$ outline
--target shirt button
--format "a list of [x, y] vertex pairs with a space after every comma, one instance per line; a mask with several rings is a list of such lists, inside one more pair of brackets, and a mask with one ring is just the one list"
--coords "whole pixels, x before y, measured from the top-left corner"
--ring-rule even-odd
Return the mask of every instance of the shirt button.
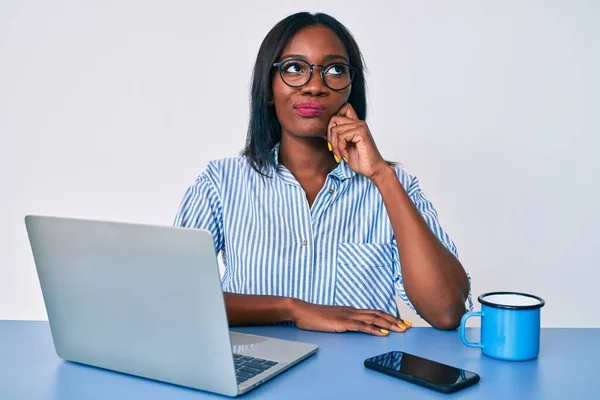
[[331, 194], [335, 193], [334, 192], [334, 189], [329, 189], [328, 193]]
[[303, 240], [302, 243], [303, 246], [307, 246], [307, 240]]

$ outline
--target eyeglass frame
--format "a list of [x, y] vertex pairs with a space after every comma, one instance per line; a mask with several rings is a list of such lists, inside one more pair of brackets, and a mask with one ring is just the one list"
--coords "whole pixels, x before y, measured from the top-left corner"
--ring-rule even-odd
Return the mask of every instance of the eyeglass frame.
[[[347, 63], [338, 61], [329, 63], [324, 65], [320, 64], [312, 64], [302, 59], [295, 58], [291, 58], [282, 61], [273, 63], [272, 67], [278, 67], [280, 77], [285, 84], [290, 87], [295, 88], [300, 88], [308, 84], [311, 80], [313, 76], [313, 67], [320, 67], [321, 69], [320, 75], [323, 83], [330, 89], [334, 91], [341, 91], [347, 89], [352, 83], [359, 71], [359, 68], [354, 67]], [[308, 79], [304, 84], [296, 86], [288, 84], [285, 80], [282, 75], [282, 66], [286, 63], [291, 61], [300, 61], [304, 63], [309, 65], [310, 69], [310, 73]], [[324, 72], [327, 69], [325, 68], [337, 64], [342, 64], [348, 67], [350, 72], [350, 81], [347, 86], [340, 89], [335, 89], [330, 87], [326, 82]]]

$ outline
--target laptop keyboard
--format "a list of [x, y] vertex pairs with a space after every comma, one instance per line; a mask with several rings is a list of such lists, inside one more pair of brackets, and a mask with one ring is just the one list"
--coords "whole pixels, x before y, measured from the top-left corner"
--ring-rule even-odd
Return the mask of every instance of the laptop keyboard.
[[238, 385], [269, 369], [278, 364], [277, 362], [263, 359], [240, 355], [234, 353], [233, 355], [236, 374]]

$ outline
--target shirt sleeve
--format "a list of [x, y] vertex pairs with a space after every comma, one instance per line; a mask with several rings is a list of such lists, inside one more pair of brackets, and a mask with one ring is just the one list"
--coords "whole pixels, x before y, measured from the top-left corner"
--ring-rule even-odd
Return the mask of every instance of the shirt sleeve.
[[180, 227], [210, 230], [214, 240], [215, 251], [218, 255], [224, 248], [223, 221], [223, 210], [220, 197], [215, 187], [208, 174], [204, 173], [197, 178], [194, 184], [187, 189], [184, 195], [174, 221], [174, 226]]
[[[400, 176], [400, 180], [417, 209], [424, 219], [428, 226], [440, 241], [454, 256], [458, 258], [458, 252], [455, 244], [447, 233], [440, 224], [437, 212], [432, 203], [426, 197], [420, 187], [417, 177], [411, 177], [406, 181], [407, 174], [405, 172], [405, 176]], [[396, 239], [394, 236], [393, 243], [395, 247], [394, 256], [394, 261], [395, 284], [397, 295], [418, 315], [417, 311], [410, 301], [404, 288]], [[469, 293], [465, 303], [468, 310], [472, 311], [473, 307], [471, 295], [471, 278], [467, 272], [467, 276], [469, 283]]]

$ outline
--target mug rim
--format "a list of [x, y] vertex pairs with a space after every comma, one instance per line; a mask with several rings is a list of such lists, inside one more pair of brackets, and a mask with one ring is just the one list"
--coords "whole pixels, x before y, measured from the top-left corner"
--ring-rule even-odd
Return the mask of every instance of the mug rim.
[[[498, 291], [494, 292], [489, 292], [482, 294], [478, 296], [478, 300], [480, 304], [495, 308], [515, 310], [537, 309], [542, 307], [545, 305], [545, 301], [541, 297], [534, 295], [522, 292], [504, 291]], [[485, 300], [484, 298], [491, 295], [506, 295], [504, 294], [515, 295], [519, 295], [528, 297], [533, 298], [539, 301], [539, 304], [529, 305], [508, 305], [493, 303]]]

